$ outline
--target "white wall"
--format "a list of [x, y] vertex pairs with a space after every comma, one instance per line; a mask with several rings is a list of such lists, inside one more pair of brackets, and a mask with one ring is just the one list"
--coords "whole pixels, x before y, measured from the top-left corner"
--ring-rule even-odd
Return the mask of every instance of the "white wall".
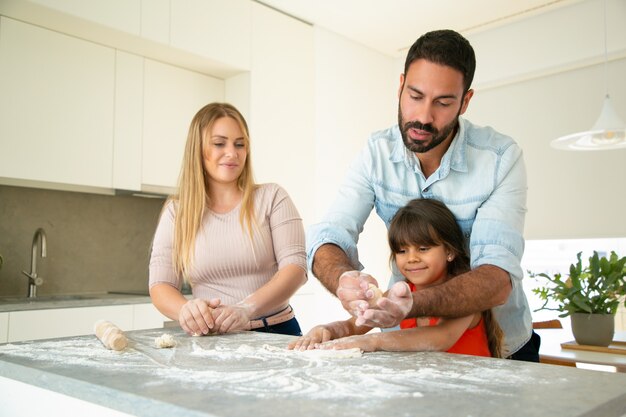
[[[293, 172], [291, 174], [313, 179], [314, 185], [308, 191], [312, 197], [313, 217], [304, 221], [309, 224], [319, 221], [330, 205], [335, 196], [350, 163], [364, 145], [372, 131], [383, 129], [395, 123], [397, 107], [396, 92], [399, 75], [394, 69], [393, 60], [388, 57], [326, 30], [315, 27], [314, 32], [314, 152], [308, 156], [314, 160], [314, 169], [309, 172]], [[316, 324], [347, 318], [347, 314], [342, 308], [338, 300], [324, 289], [311, 274], [308, 282], [299, 293], [312, 295], [306, 298], [297, 296], [291, 302], [299, 313], [298, 318], [304, 331]], [[387, 263], [388, 255], [385, 226], [373, 212], [368, 221], [359, 243], [360, 256], [367, 271], [378, 278], [385, 286], [389, 275]]]
[[[384, 129], [397, 122], [397, 91], [400, 73], [395, 70], [394, 61], [389, 57], [350, 41], [327, 30], [315, 28], [315, 72], [316, 76], [315, 101], [316, 114], [315, 121], [315, 149], [317, 161], [314, 174], [316, 203], [316, 219], [320, 219], [334, 198], [350, 163], [364, 146], [373, 131]], [[369, 272], [383, 280], [388, 278], [386, 231], [384, 223], [372, 212], [359, 243], [361, 261]]]
[[[476, 93], [466, 114], [469, 119], [479, 124], [490, 125], [517, 140], [524, 150], [529, 182], [528, 209], [525, 232], [526, 239], [548, 239], [626, 237], [626, 222], [623, 215], [626, 199], [623, 189], [626, 178], [626, 150], [589, 152], [571, 152], [552, 149], [548, 143], [559, 136], [589, 129], [598, 117], [605, 91], [603, 24], [603, 1], [592, 0], [579, 3], [495, 29], [468, 36], [477, 53]], [[608, 86], [616, 112], [626, 121], [626, 27], [623, 22], [626, 17], [626, 1], [608, 0], [608, 54], [613, 59], [608, 66]]]

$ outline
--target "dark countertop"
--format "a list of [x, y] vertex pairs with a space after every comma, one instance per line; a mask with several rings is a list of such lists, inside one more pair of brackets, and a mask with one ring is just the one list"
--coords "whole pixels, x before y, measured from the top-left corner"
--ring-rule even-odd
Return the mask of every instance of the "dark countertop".
[[[462, 416], [622, 416], [626, 411], [626, 375], [555, 366], [441, 353], [368, 353], [359, 358], [316, 358], [303, 353], [283, 350], [291, 337], [250, 332], [220, 336], [190, 337], [178, 329], [154, 329], [128, 332], [129, 347], [121, 352], [107, 351], [93, 335], [0, 345], [0, 376], [49, 390], [134, 415], [265, 417], [270, 416]], [[174, 335], [179, 345], [172, 349], [155, 349], [153, 339], [165, 332]], [[9, 396], [11, 392], [0, 392], [0, 403]]]

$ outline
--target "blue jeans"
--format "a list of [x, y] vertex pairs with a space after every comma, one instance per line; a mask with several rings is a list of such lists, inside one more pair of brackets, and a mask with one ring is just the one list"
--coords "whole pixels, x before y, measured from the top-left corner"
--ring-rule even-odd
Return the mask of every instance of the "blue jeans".
[[298, 322], [295, 317], [291, 319], [282, 323], [277, 324], [258, 328], [251, 331], [254, 331], [266, 333], [273, 333], [289, 335], [298, 336], [302, 336], [302, 332]]
[[533, 331], [530, 340], [516, 352], [507, 359], [523, 361], [534, 362], [539, 362], [539, 350], [541, 342], [541, 338], [537, 333]]

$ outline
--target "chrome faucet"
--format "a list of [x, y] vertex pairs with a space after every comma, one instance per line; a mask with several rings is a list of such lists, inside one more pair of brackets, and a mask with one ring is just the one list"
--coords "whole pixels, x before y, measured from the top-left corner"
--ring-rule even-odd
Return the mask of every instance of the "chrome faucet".
[[[27, 298], [35, 298], [36, 294], [37, 286], [43, 284], [43, 278], [38, 276], [37, 271], [37, 265], [38, 249], [40, 249], [40, 254], [43, 259], [47, 256], [47, 241], [45, 232], [43, 228], [38, 228], [33, 236], [31, 258], [31, 269], [30, 273], [23, 271], [21, 272], [29, 278], [29, 284]], [[41, 242], [41, 247], [38, 246]]]

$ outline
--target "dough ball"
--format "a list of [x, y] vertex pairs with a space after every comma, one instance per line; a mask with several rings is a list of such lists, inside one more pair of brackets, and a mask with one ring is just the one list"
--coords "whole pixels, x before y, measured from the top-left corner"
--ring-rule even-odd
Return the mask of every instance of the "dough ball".
[[381, 289], [375, 285], [370, 283], [369, 286], [368, 290], [372, 290], [374, 294], [372, 298], [368, 300], [370, 307], [375, 307], [377, 306], [377, 302], [382, 296], [383, 298], [383, 293]]
[[176, 346], [176, 342], [173, 336], [169, 334], [164, 333], [164, 334], [156, 338], [155, 339], [155, 346], [158, 348], [171, 348], [175, 346]]

